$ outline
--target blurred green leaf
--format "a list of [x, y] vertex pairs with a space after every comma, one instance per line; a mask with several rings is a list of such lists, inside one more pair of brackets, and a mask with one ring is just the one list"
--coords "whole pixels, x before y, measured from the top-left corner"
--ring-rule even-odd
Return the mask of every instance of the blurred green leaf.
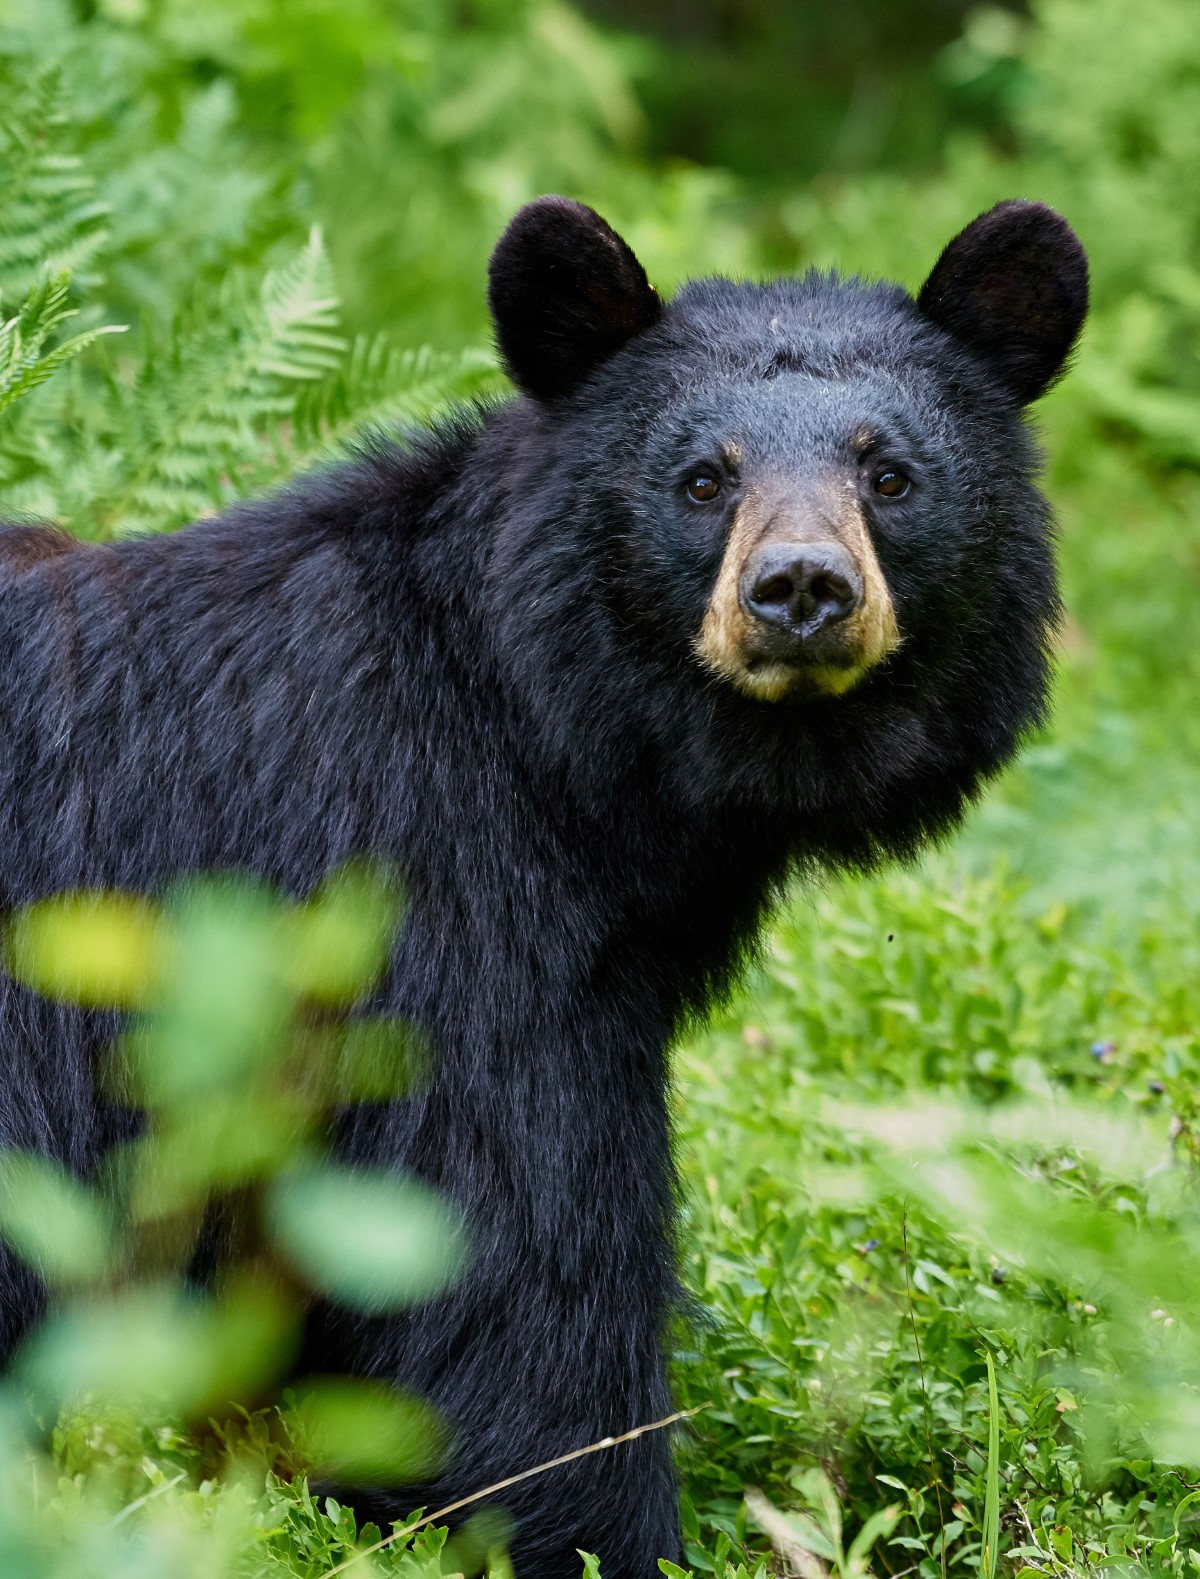
[[60, 1310], [24, 1342], [16, 1361], [19, 1376], [43, 1402], [56, 1405], [88, 1395], [159, 1416], [198, 1416], [268, 1384], [285, 1364], [293, 1341], [293, 1314], [269, 1285], [259, 1283], [235, 1286], [222, 1302], [207, 1301], [169, 1286], [145, 1285], [123, 1294], [77, 1302]]
[[891, 1534], [902, 1516], [902, 1510], [898, 1506], [890, 1505], [874, 1512], [865, 1520], [849, 1546], [846, 1556], [846, 1567], [848, 1572], [865, 1572], [867, 1560], [873, 1548], [885, 1536]]
[[196, 1208], [211, 1196], [271, 1175], [287, 1167], [321, 1123], [320, 1114], [281, 1093], [252, 1092], [200, 1094], [188, 1107], [173, 1107], [133, 1150], [134, 1170], [128, 1204], [132, 1220], [143, 1223]]
[[447, 1429], [431, 1406], [382, 1383], [330, 1377], [308, 1378], [295, 1385], [305, 1448], [315, 1472], [331, 1478], [376, 1485], [419, 1483], [435, 1475], [443, 1463], [448, 1443]]
[[439, 1196], [417, 1180], [388, 1173], [328, 1166], [278, 1179], [271, 1187], [268, 1208], [271, 1229], [282, 1250], [317, 1288], [360, 1309], [371, 1311], [396, 1309], [434, 1295], [452, 1283], [466, 1263], [466, 1240], [461, 1218]]
[[296, 996], [288, 980], [286, 924], [274, 895], [246, 881], [218, 880], [190, 885], [181, 893], [170, 915], [171, 943], [177, 962], [149, 1016], [127, 1041], [125, 1054], [137, 1095], [152, 1107], [189, 1105], [206, 1093], [248, 1085], [281, 1055]]
[[110, 1268], [114, 1252], [113, 1223], [110, 1207], [83, 1184], [48, 1159], [32, 1153], [0, 1152], [0, 1235], [51, 1284], [68, 1285], [97, 1280]]
[[44, 995], [99, 1007], [138, 1007], [145, 1003], [162, 972], [162, 917], [146, 900], [126, 894], [91, 892], [64, 895], [39, 902], [15, 914], [7, 933], [7, 965], [13, 976]]
[[395, 881], [373, 868], [352, 864], [341, 867], [325, 882], [309, 902], [290, 911], [287, 921], [286, 971], [288, 980], [294, 991], [324, 1004], [350, 1004], [372, 983], [383, 968], [402, 909], [402, 895]]
[[345, 1101], [390, 1101], [411, 1093], [425, 1084], [431, 1074], [433, 1057], [428, 1041], [418, 1029], [409, 1023], [382, 1019], [352, 1020], [344, 1029], [329, 1057], [335, 1089]]

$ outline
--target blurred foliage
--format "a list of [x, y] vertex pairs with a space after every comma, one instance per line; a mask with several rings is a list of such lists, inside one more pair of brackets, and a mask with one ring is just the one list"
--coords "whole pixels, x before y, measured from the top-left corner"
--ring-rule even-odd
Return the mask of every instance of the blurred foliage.
[[968, 0], [849, 0], [837, 5], [780, 4], [777, 0], [585, 0], [585, 9], [609, 23], [639, 30], [634, 70], [648, 114], [650, 147], [658, 155], [725, 167], [755, 187], [788, 187], [832, 172], [921, 167], [935, 162], [946, 134], [955, 127], [982, 127], [999, 143], [1009, 142], [1005, 113], [1012, 75], [1011, 60], [1024, 24], [1020, 6], [973, 11]]
[[[457, 1215], [417, 1180], [344, 1166], [326, 1153], [333, 1110], [364, 1094], [375, 1100], [405, 1095], [428, 1066], [412, 1031], [369, 1016], [369, 994], [390, 948], [400, 912], [395, 887], [369, 871], [345, 868], [300, 906], [233, 879], [188, 884], [163, 906], [120, 894], [63, 895], [17, 912], [6, 929], [6, 967], [15, 978], [58, 1000], [136, 1011], [104, 1074], [113, 1094], [146, 1115], [141, 1131], [102, 1161], [95, 1185], [75, 1179], [47, 1158], [9, 1150], [0, 1161], [0, 1233], [57, 1296], [47, 1317], [24, 1339], [0, 1402], [0, 1467], [44, 1487], [45, 1497], [0, 1499], [0, 1569], [38, 1577], [73, 1572], [81, 1549], [92, 1549], [91, 1574], [157, 1574], [280, 1571], [273, 1559], [246, 1570], [244, 1547], [258, 1545], [265, 1519], [282, 1513], [323, 1562], [348, 1554], [360, 1536], [349, 1514], [315, 1506], [306, 1489], [308, 1470], [385, 1484], [425, 1477], [445, 1455], [446, 1429], [427, 1404], [375, 1383], [320, 1376], [292, 1381], [282, 1413], [246, 1416], [245, 1404], [270, 1400], [295, 1353], [304, 1304], [314, 1291], [364, 1313], [396, 1310], [439, 1291], [458, 1275], [468, 1250]], [[205, 1453], [178, 1432], [185, 1423], [206, 1427], [208, 1457], [228, 1486], [219, 1510], [211, 1501], [215, 1481], [191, 1478]], [[136, 1473], [121, 1449], [93, 1475], [83, 1466], [110, 1432], [146, 1444]], [[43, 1419], [64, 1411], [54, 1443], [66, 1480], [38, 1450], [23, 1396]], [[142, 1523], [113, 1518], [143, 1506], [186, 1482], [188, 1488]], [[429, 1566], [394, 1542], [381, 1572]], [[180, 1462], [169, 1478], [162, 1448]]]
[[[757, 0], [589, 0], [587, 11], [543, 0], [4, 0], [0, 13], [0, 501], [91, 537], [170, 528], [330, 454], [364, 422], [407, 422], [501, 386], [487, 343], [483, 280], [489, 246], [520, 201], [556, 188], [594, 203], [625, 232], [661, 287], [710, 269], [750, 276], [833, 264], [918, 285], [942, 243], [984, 206], [1014, 193], [1051, 201], [1073, 220], [1094, 260], [1095, 311], [1071, 377], [1044, 403], [1049, 488], [1059, 509], [1067, 602], [1056, 718], [949, 851], [917, 873], [797, 897], [742, 999], [680, 1055], [688, 1278], [709, 1314], [678, 1342], [682, 1401], [710, 1403], [680, 1446], [693, 1571], [747, 1579], [770, 1544], [773, 1570], [824, 1575], [984, 1573], [1025, 1572], [1071, 1579], [1105, 1570], [1172, 1576], [1200, 1571], [1200, 1318], [1195, 1171], [1200, 1121], [1200, 714], [1200, 35], [1189, 0], [1034, 0], [1028, 11], [919, 1], [794, 7]], [[371, 1307], [421, 1295], [458, 1262], [428, 1259], [444, 1210], [404, 1181], [344, 1175], [321, 1148], [335, 1092], [370, 1100], [424, 1076], [425, 1053], [407, 1031], [344, 1012], [373, 976], [372, 901], [287, 908], [259, 891], [216, 886], [182, 892], [164, 912], [115, 896], [75, 896], [15, 919], [11, 966], [49, 994], [136, 1011], [110, 1072], [151, 1114], [99, 1193], [32, 1157], [8, 1156], [0, 1173], [0, 1232], [62, 1295], [0, 1402], [0, 1549], [11, 1574], [260, 1575], [505, 1570], [502, 1530], [414, 1531], [365, 1557], [381, 1534], [308, 1490], [304, 1471], [321, 1461], [369, 1475], [438, 1439], [417, 1402], [316, 1377], [277, 1407], [239, 1415], [276, 1385], [300, 1302], [314, 1285]], [[228, 1276], [185, 1297], [178, 1280], [212, 1206], [234, 1207]], [[27, 1432], [27, 1396], [47, 1415], [65, 1401], [49, 1454]]]

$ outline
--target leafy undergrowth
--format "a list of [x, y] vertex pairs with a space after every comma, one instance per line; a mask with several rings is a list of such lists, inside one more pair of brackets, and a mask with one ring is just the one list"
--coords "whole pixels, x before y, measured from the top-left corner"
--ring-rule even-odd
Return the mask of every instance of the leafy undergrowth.
[[[701, 1408], [679, 1439], [690, 1570], [727, 1579], [792, 1571], [806, 1578], [1037, 1572], [1066, 1578], [1109, 1569], [1158, 1576], [1200, 1571], [1200, 1201], [1197, 1197], [1200, 917], [1181, 903], [1173, 925], [1114, 939], [1087, 906], [1031, 908], [1029, 885], [1000, 873], [978, 877], [957, 854], [920, 872], [795, 896], [741, 1001], [680, 1053], [680, 1134], [686, 1186], [685, 1261], [699, 1311], [677, 1345], [676, 1383], [683, 1408]], [[389, 1537], [306, 1487], [304, 1446], [289, 1416], [255, 1415], [202, 1440], [114, 1411], [65, 1417], [29, 1480], [0, 1497], [8, 1553], [23, 1526], [30, 1532], [30, 1573], [73, 1575], [85, 1560], [95, 1572], [273, 1577], [507, 1571], [502, 1531], [480, 1516], [450, 1543], [439, 1527]], [[996, 1529], [984, 1551], [990, 1488]]]
[[[247, 1579], [324, 1575], [347, 1567], [360, 1575], [403, 1575], [407, 1579], [435, 1579], [444, 1566], [475, 1567], [486, 1550], [478, 1521], [448, 1544], [446, 1528], [425, 1527], [389, 1540], [380, 1551], [365, 1551], [386, 1539], [373, 1524], [357, 1525], [353, 1512], [331, 1498], [313, 1496], [297, 1467], [301, 1456], [282, 1416], [264, 1412], [225, 1425], [203, 1441], [165, 1425], [155, 1426], [125, 1410], [108, 1409], [65, 1416], [53, 1433], [53, 1469], [43, 1463], [33, 1484], [43, 1486], [47, 1499], [36, 1522], [28, 1520], [30, 1572], [69, 1575], [80, 1573], [170, 1574], [185, 1579], [237, 1574]], [[10, 1496], [9, 1527], [20, 1518]]]
[[[682, 1119], [689, 1187], [688, 1280], [704, 1308], [677, 1359], [682, 1402], [711, 1405], [695, 1419], [683, 1455], [693, 1567], [711, 1568], [715, 1532], [761, 1547], [766, 1533], [840, 1573], [855, 1569], [836, 1544], [891, 1509], [871, 1534], [876, 1574], [990, 1572], [981, 1550], [990, 1466], [998, 1501], [1000, 1563], [1058, 1573], [1124, 1565], [1155, 1575], [1198, 1571], [1200, 1538], [1200, 1201], [1195, 1192], [1200, 1044], [1200, 930], [1194, 908], [1174, 927], [1110, 943], [1087, 910], [1058, 904], [1030, 915], [1025, 885], [941, 859], [920, 875], [856, 884], [798, 901], [776, 933], [745, 1002], [683, 1053]], [[989, 1410], [987, 1355], [998, 1379], [998, 1409]], [[747, 1521], [746, 1487], [768, 1498]]]

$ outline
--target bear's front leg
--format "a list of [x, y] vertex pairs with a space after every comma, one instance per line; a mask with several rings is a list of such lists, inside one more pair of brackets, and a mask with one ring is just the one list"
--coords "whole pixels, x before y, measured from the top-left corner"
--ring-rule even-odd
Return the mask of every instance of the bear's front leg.
[[[679, 1302], [674, 1235], [676, 1191], [666, 1097], [666, 1020], [655, 1000], [626, 973], [593, 963], [525, 982], [512, 965], [472, 971], [437, 965], [469, 951], [461, 930], [452, 930], [429, 958], [441, 914], [426, 893], [416, 893], [402, 938], [396, 1011], [427, 1029], [436, 1059], [427, 1089], [385, 1111], [350, 1110], [340, 1139], [342, 1152], [359, 1165], [399, 1167], [419, 1176], [462, 1212], [466, 1258], [459, 1280], [432, 1302], [372, 1322], [344, 1315], [334, 1341], [318, 1334], [303, 1362], [312, 1373], [347, 1372], [384, 1379], [432, 1403], [449, 1427], [450, 1451], [434, 1481], [388, 1500], [388, 1521], [419, 1505], [430, 1513], [555, 1460], [662, 1419], [673, 1412], [665, 1361], [666, 1335]], [[598, 1556], [605, 1579], [655, 1579], [659, 1559], [679, 1557], [680, 1543], [669, 1430], [636, 1437], [518, 1481], [490, 1498], [513, 1515], [512, 1552], [519, 1579], [578, 1579], [581, 1549]], [[470, 984], [471, 996], [430, 1004], [428, 993], [446, 982]], [[569, 897], [557, 894], [537, 907], [569, 919]], [[540, 959], [521, 951], [526, 969]], [[577, 918], [566, 935], [586, 930]], [[454, 1516], [464, 1522], [479, 1503]]]
[[[328, 1488], [357, 1512], [359, 1522], [374, 1521], [384, 1530], [420, 1507], [430, 1515], [517, 1476], [521, 1479], [436, 1521], [458, 1530], [483, 1508], [502, 1510], [510, 1522], [508, 1547], [518, 1579], [580, 1579], [580, 1550], [597, 1555], [605, 1579], [657, 1579], [659, 1558], [681, 1561], [681, 1540], [669, 1428], [591, 1451], [527, 1477], [526, 1472], [669, 1415], [671, 1406], [658, 1334], [637, 1335], [637, 1320], [625, 1305], [600, 1314], [594, 1306], [572, 1306], [556, 1313], [556, 1324], [534, 1348], [525, 1339], [535, 1330], [528, 1283], [501, 1306], [474, 1307], [470, 1285], [424, 1309], [367, 1330], [326, 1309], [311, 1331], [302, 1369], [353, 1364], [347, 1344], [387, 1357], [387, 1370], [404, 1390], [419, 1393], [433, 1402], [448, 1430], [449, 1449], [437, 1480], [401, 1489]], [[468, 1539], [461, 1559], [482, 1561], [486, 1553]]]
[[667, 1430], [615, 1446], [549, 1472], [497, 1498], [516, 1520], [509, 1550], [518, 1579], [577, 1579], [581, 1572], [580, 1550], [597, 1554], [604, 1579], [659, 1579], [658, 1558], [682, 1562], [677, 1490]]
[[598, 1258], [586, 1299], [562, 1289], [563, 1266], [523, 1253], [518, 1280], [502, 1290], [488, 1278], [497, 1241], [477, 1230], [475, 1264], [456, 1288], [430, 1304], [388, 1319], [358, 1320], [326, 1307], [312, 1313], [300, 1373], [349, 1371], [381, 1377], [433, 1404], [446, 1428], [448, 1448], [437, 1478], [420, 1485], [386, 1489], [336, 1488], [337, 1498], [385, 1530], [418, 1508], [433, 1514], [516, 1477], [514, 1483], [437, 1521], [458, 1528], [485, 1507], [502, 1508], [512, 1521], [509, 1548], [518, 1579], [580, 1579], [582, 1550], [598, 1556], [604, 1579], [659, 1579], [658, 1559], [681, 1560], [681, 1542], [670, 1428], [654, 1430], [559, 1463], [555, 1461], [665, 1418], [672, 1412], [663, 1343], [664, 1285], [672, 1267], [665, 1243], [637, 1266]]

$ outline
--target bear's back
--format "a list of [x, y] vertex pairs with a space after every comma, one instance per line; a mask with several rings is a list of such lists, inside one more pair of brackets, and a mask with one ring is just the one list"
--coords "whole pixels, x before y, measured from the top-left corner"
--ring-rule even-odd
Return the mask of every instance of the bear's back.
[[61, 888], [91, 885], [161, 888], [183, 872], [244, 867], [293, 887], [354, 851], [371, 772], [387, 722], [387, 658], [363, 609], [359, 576], [332, 534], [298, 533], [265, 506], [164, 537], [107, 545], [73, 545], [59, 534], [23, 528], [0, 535], [0, 648], [5, 654], [0, 710], [0, 832], [9, 855], [0, 882], [0, 900], [12, 905]]

